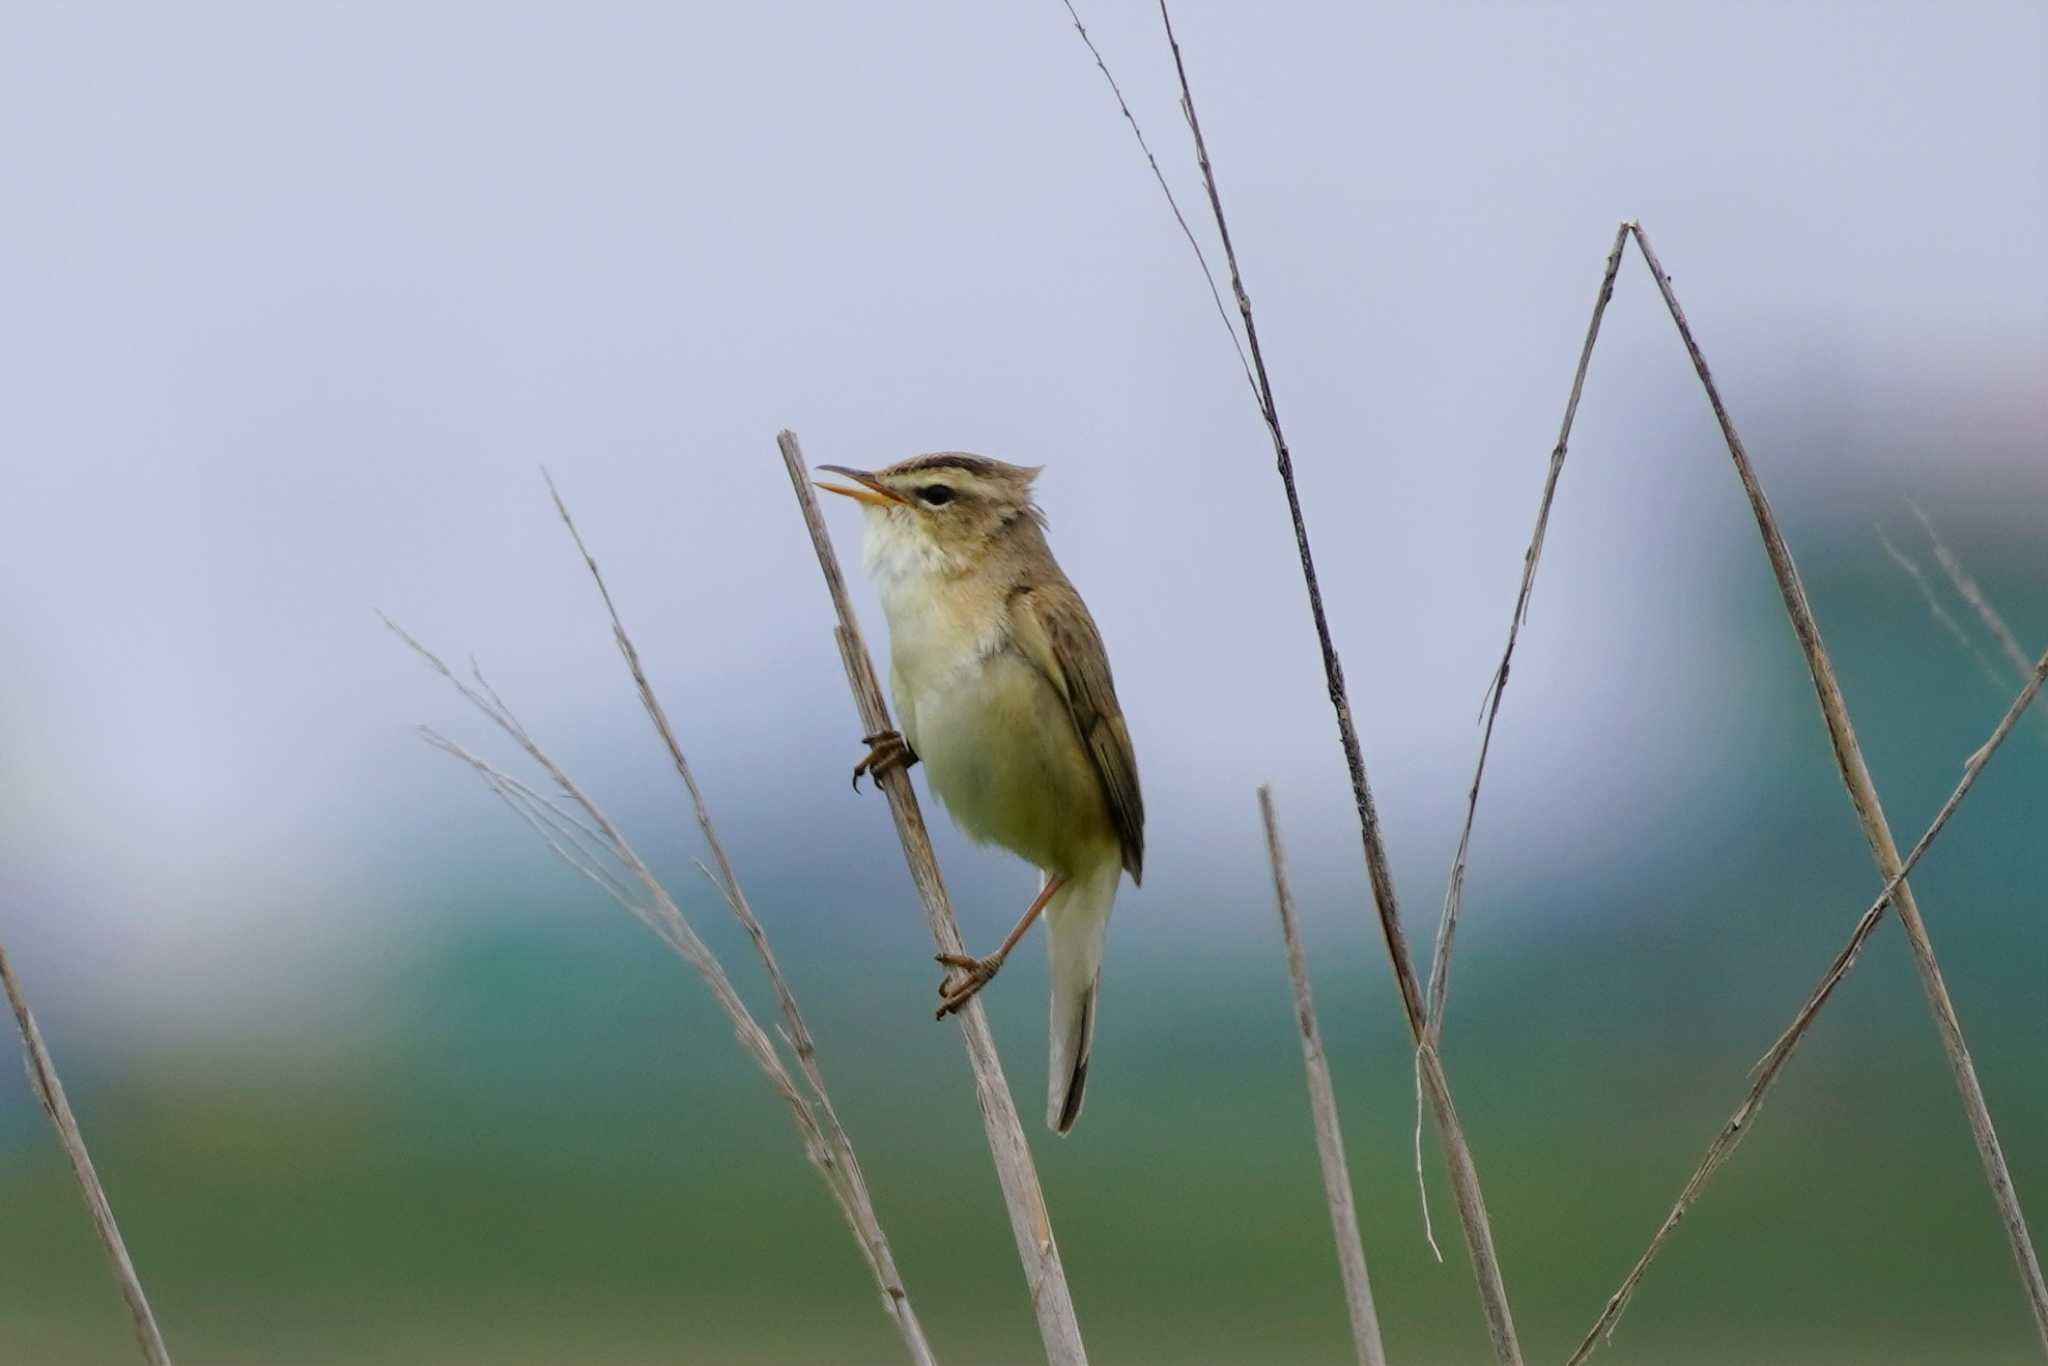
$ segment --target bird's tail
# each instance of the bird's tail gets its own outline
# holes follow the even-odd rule
[[[1081,1114],[1097,1012],[1098,986],[1108,920],[1122,871],[1114,861],[1073,879],[1055,893],[1045,910],[1051,965],[1050,1016],[1050,1052],[1047,1122],[1057,1134],[1069,1133]]]

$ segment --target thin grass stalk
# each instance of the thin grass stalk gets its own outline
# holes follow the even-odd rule
[[[1897,883],[1892,899],[1901,921],[1996,1204],[2044,1350],[2048,1350],[2048,1291],[1993,1123],[1928,933],[1910,886],[1901,880],[1903,865],[1855,734],[1834,670],[1791,554],[1666,273],[1639,224],[1631,228],[1702,383],[1751,506],[1789,618],[1808,665],[1840,774],[1885,883]]]
[[[1258,797],[1304,1059],[1316,1143],[1359,1366],[1385,1366],[1386,1356],[1374,1305],[1331,1077],[1311,996],[1304,946],[1301,941],[1270,786],[1260,786]]]
[[[144,1358],[152,1366],[172,1366],[170,1356],[55,1067],[4,949],[0,946],[0,976],[22,1040],[27,1071],[35,1095],[53,1125],[83,1197],[98,1240],[106,1256],[130,1316],[132,1328]]]
[[[1966,762],[1961,780],[1878,896],[1859,919],[1849,939],[1800,1008],[1793,1021],[1758,1062],[1746,1094],[1685,1183],[1676,1202],[1646,1248],[1571,1357],[1570,1366],[1585,1360],[1615,1329],[1649,1267],[1711,1179],[1748,1133],[1770,1090],[1823,1007],[1854,964],[1905,879],[1940,834],[1989,761],[2048,679],[2048,652],[2043,655],[1992,735]]]
[[[1974,577],[1941,539],[1931,519],[1917,504],[1909,504],[1922,525],[1938,564],[1956,592],[1970,607],[1997,642],[2001,651],[2019,676],[2024,678],[2028,668],[2025,653],[2017,637]],[[2034,714],[2044,731],[2048,734],[2048,710]],[[1916,578],[1941,617],[1932,594],[1923,581]],[[1984,658],[1967,636],[1962,636],[1981,662]],[[1893,558],[1909,564],[1905,557],[1893,550]]]
[[[1503,653],[1481,701],[1485,724],[1468,796],[1467,808],[1451,867],[1429,975],[1427,1036],[1433,1044],[1440,1040],[1447,1000],[1451,954],[1461,910],[1467,859],[1480,789],[1520,630],[1526,619],[1545,536],[1575,417],[1604,314],[1612,294],[1629,228],[1624,224],[1617,228],[1573,379],[1558,438],[1551,455]]]
[[[1907,575],[1921,596],[1936,624],[1948,632],[1975,660],[1987,681],[2002,694],[2007,686],[2006,678],[1983,652],[1977,643],[1946,609],[1921,566],[1893,543],[1880,524],[1873,527],[1881,545],[1887,554]]]
[[[1224,252],[1255,373],[1258,404],[1269,433],[1293,528],[1327,683],[1359,817],[1367,871],[1388,956],[1417,1052],[1416,1065],[1441,1138],[1465,1239],[1495,1356],[1503,1366],[1518,1366],[1522,1359],[1475,1164],[1456,1112],[1437,1047],[1427,1034],[1426,1012],[1399,915],[1397,899],[1339,659],[1329,630],[1291,460],[1249,301],[1168,9],[1161,0],[1161,13],[1182,93],[1182,105]]]
[[[704,872],[744,930],[772,985],[782,1015],[784,1036],[805,1077],[818,1123],[844,1176],[850,1222],[867,1250],[883,1287],[901,1287],[902,1281],[850,1137],[836,1113],[818,1061],[815,1041],[769,943],[763,926],[753,911],[680,742],[648,678],[599,567],[583,539],[550,475],[542,471],[551,499],[595,585],[610,620],[614,639],[635,685],[636,693],[685,787],[695,818],[716,866]],[[906,1296],[891,1296],[889,1307],[914,1361],[932,1363],[934,1356]]]
[[[1205,252],[1190,226],[1114,76],[1081,20],[1071,0],[1062,0],[1075,29],[1089,51],[1110,89],[1122,115],[1129,126],[1185,238],[1195,255],[1221,322],[1230,338],[1255,401],[1259,400],[1259,390],[1241,340],[1231,323]]]
[[[1958,594],[1973,610],[1998,643],[2001,650],[2017,672],[2024,677],[2029,667],[2025,652],[2016,636],[1975,579],[1941,539],[1927,513],[1915,504],[1911,508],[1922,525],[1936,560]]]
[[[1034,1164],[981,1001],[977,996],[957,1013],[986,1134],[1049,1366],[1079,1366],[1087,1360],[1068,1284]],[[795,434],[784,430],[776,440],[837,616],[836,640],[864,734],[870,735],[894,729],[866,646]],[[943,954],[964,954],[966,950],[909,777],[899,765],[878,775],[935,946]]]
[[[587,877],[644,924],[698,973],[734,1027],[736,1039],[787,1106],[807,1157],[824,1180],[881,1290],[883,1305],[917,1366],[931,1366],[935,1359],[896,1270],[857,1163],[846,1161],[852,1149],[826,1105],[808,1100],[789,1073],[773,1041],[745,1005],[720,962],[622,832],[535,739],[476,670],[474,686],[461,680],[438,656],[387,618],[385,625],[529,756],[556,785],[562,799],[552,800],[453,741],[426,727],[419,731],[428,743],[469,766],[495,795],[506,801],[569,867]],[[607,858],[625,872],[625,882],[604,865]],[[821,1091],[822,1077],[806,1074]]]

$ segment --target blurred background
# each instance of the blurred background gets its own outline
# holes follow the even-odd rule
[[[1434,1150],[1429,1195],[1446,1261],[1429,1257],[1411,1170],[1412,1079],[1268,443],[1188,249],[1063,7],[1005,6],[224,7],[17,11],[0,65],[0,574],[0,922],[179,1359],[240,1363],[891,1362],[901,1353],[839,1218],[700,983],[411,728],[512,755],[376,623],[379,607],[455,659],[473,651],[523,719],[635,837],[764,1016],[773,1009],[739,933],[691,869],[697,837],[539,478],[546,462],[581,520],[807,1012],[917,1306],[946,1362],[1029,1362],[1037,1344],[953,1027],[933,1024],[931,950],[880,799],[846,790],[858,733],[772,435],[794,427],[812,460],[864,465],[949,447],[1039,464],[1055,544],[1107,637],[1148,789],[1148,880],[1119,902],[1087,1119],[1067,1142],[1043,1134],[1044,964],[1026,952],[986,997],[1034,1141],[1089,1344],[1101,1362],[1341,1362],[1349,1350],[1252,790],[1276,785],[1390,1353],[1399,1361],[1484,1361],[1487,1346]],[[1428,944],[1536,498],[1613,225],[1639,216],[1660,249],[1793,542],[1901,844],[1928,821],[2019,682],[1931,565],[1920,505],[2032,651],[2048,639],[2043,11],[2038,5],[1236,6],[1187,2],[1175,16],[1268,350],[1417,956]],[[1877,884],[1714,421],[1640,261],[1630,254],[1594,362],[1476,828],[1446,1049],[1531,1359],[1560,1359],[1591,1321]],[[2039,1350],[1902,939],[1887,924],[1621,1326],[1616,1361],[2020,1362]],[[2048,1231],[2048,724],[2028,719],[1915,879],[2024,1201]],[[131,1359],[123,1316],[52,1134],[15,1068],[0,1069],[0,1361],[56,1365]],[[1196,227],[1210,237],[1156,12],[1100,2],[1082,9]],[[985,948],[1030,895],[1030,872],[934,823],[969,939]],[[1877,529],[1924,566],[1988,666],[1937,621]]]

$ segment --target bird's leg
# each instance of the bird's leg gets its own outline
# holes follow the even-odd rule
[[[870,746],[869,753],[853,768],[852,785],[857,792],[862,774],[868,774],[878,781],[884,773],[895,768],[907,769],[918,761],[918,757],[898,731],[884,730],[871,735],[863,736],[862,741]]]
[[[959,1010],[997,974],[1008,955],[1043,911],[1051,898],[1067,881],[1063,877],[1051,876],[996,952],[985,958],[945,953],[935,955],[936,960],[950,969],[958,969],[965,977],[958,985],[953,985],[950,971],[938,988],[943,1002],[936,1015],[937,1020]]]

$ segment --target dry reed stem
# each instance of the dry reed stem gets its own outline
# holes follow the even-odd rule
[[[703,872],[742,926],[774,989],[784,1022],[783,1033],[806,1079],[817,1120],[845,1177],[849,1219],[868,1252],[881,1285],[901,1287],[902,1281],[851,1140],[832,1104],[818,1061],[815,1042],[712,820],[705,799],[677,737],[651,685],[599,567],[580,534],[550,474],[542,470],[551,499],[594,582],[610,620],[614,638],[631,675],[640,700],[688,793],[695,817],[717,869]],[[929,1363],[935,1358],[907,1298],[891,1298],[892,1312],[914,1361]]]
[[[386,617],[385,625],[516,743],[554,781],[570,811],[455,742],[424,726],[419,732],[428,743],[470,766],[488,787],[531,825],[559,858],[604,890],[696,970],[734,1026],[736,1039],[787,1105],[808,1159],[824,1179],[881,1290],[884,1310],[896,1325],[913,1362],[929,1366],[935,1361],[896,1269],[850,1143],[823,1096],[823,1083],[814,1066],[805,1073],[819,1099],[808,1102],[791,1076],[773,1042],[744,1003],[721,964],[623,833],[536,741],[477,670],[472,687],[415,638]],[[713,880],[738,914],[737,880]],[[642,901],[603,862],[608,857],[641,889]],[[636,657],[614,615],[615,630],[642,686]]]
[[[170,1366],[171,1358],[123,1239],[52,1060],[4,949],[0,946],[0,976],[22,1039],[27,1070],[33,1091],[53,1125],[81,1191],[97,1236],[130,1314],[133,1330],[145,1360],[155,1366]]]
[[[1327,683],[1359,817],[1367,871],[1389,959],[1417,1051],[1416,1064],[1438,1128],[1494,1353],[1503,1366],[1519,1366],[1522,1358],[1476,1170],[1450,1092],[1437,1047],[1429,1037],[1423,1001],[1399,917],[1398,904],[1341,668],[1328,626],[1291,461],[1254,320],[1170,16],[1162,0],[1161,13],[1182,93],[1182,106],[1221,241],[1257,379],[1257,402],[1270,436],[1291,519]]]
[[[1558,438],[1551,456],[1502,657],[1481,700],[1485,724],[1468,796],[1467,809],[1455,851],[1436,939],[1429,981],[1427,1035],[1432,1044],[1440,1040],[1447,1000],[1451,954],[1461,908],[1467,858],[1480,788],[1520,629],[1525,621],[1550,514],[1576,414],[1604,314],[1612,294],[1629,228],[1624,223],[1616,231],[1573,379]]]
[[[1948,1061],[2044,1347],[2048,1349],[2048,1293],[1996,1132],[1925,925],[1910,886],[1902,880],[1904,867],[1858,744],[1838,682],[1791,554],[1665,271],[1638,223],[1630,227],[1698,374],[1752,508],[1785,608],[1805,658],[1842,778],[1879,871],[1892,893]]]
[[[1270,786],[1261,786],[1257,791],[1302,1047],[1319,1160],[1329,1208],[1352,1331],[1360,1366],[1385,1366],[1386,1358],[1371,1290],[1331,1077],[1312,1000],[1304,950],[1299,933]]]
[[[986,1134],[1049,1366],[1079,1366],[1087,1360],[1066,1277],[1035,1168],[981,1001],[977,996],[957,1013]],[[834,635],[865,736],[894,729],[878,682],[795,434],[785,430],[776,439],[839,622]],[[966,952],[909,776],[900,765],[878,775],[935,945],[942,954]]]
[[[1966,762],[1961,780],[1879,895],[1860,918],[1849,939],[1800,1008],[1793,1021],[1755,1066],[1750,1087],[1686,1182],[1674,1206],[1574,1354],[1570,1363],[1582,1362],[1613,1331],[1647,1269],[1710,1180],[1745,1137],[1768,1092],[1824,1005],[1853,965],[1903,881],[1939,835],[1993,754],[2017,723],[2048,677],[2048,652],[2044,654],[1990,738]]]

